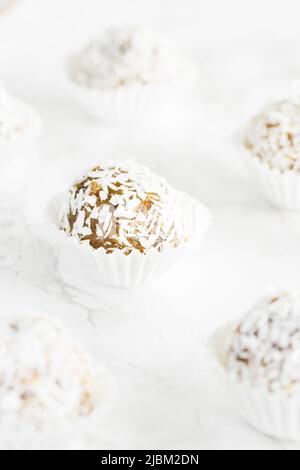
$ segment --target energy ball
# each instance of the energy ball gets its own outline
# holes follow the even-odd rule
[[[185,70],[186,61],[169,41],[147,28],[135,26],[131,27],[115,28],[105,32],[97,39],[93,41],[78,54],[72,68],[71,79],[81,86],[92,89],[108,90],[159,83],[163,81],[175,78]]]
[[[298,173],[300,170],[300,105],[292,101],[287,100],[270,106],[252,120],[246,132],[244,143],[245,148],[249,154],[258,159],[272,169],[278,169],[282,173],[293,171]]]
[[[272,392],[283,390],[289,393],[300,392],[300,295],[283,292],[266,298],[253,307],[249,312],[235,327],[228,347],[226,365],[228,371],[240,381],[247,382],[254,386],[261,386]]]
[[[163,251],[165,247],[177,247],[186,240],[183,218],[183,211],[178,199],[176,191],[169,186],[164,179],[154,174],[147,168],[133,162],[117,163],[97,166],[87,173],[70,188],[68,198],[61,222],[61,228],[68,236],[73,237],[80,243],[87,243],[95,250],[103,249],[108,254],[119,251],[127,255],[135,251],[145,254],[152,250],[159,252]]]
[[[19,315],[1,319],[0,324],[0,421],[2,422],[14,420],[37,424],[47,424],[49,420],[57,418],[72,418],[90,414],[94,407],[95,381],[95,365],[93,360],[81,350],[56,321],[47,317],[30,315]]]

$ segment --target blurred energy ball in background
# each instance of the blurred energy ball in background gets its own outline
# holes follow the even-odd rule
[[[0,0],[0,14],[5,13],[8,8],[14,4],[17,0]]]

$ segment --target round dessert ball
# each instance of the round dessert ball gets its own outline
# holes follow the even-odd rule
[[[272,392],[283,390],[289,393],[299,392],[300,388],[300,296],[284,292],[265,298],[253,307],[245,317],[236,325],[229,343],[227,354],[227,370],[240,381],[246,381],[255,386],[262,386]]]
[[[291,171],[300,172],[300,105],[295,102],[286,100],[272,105],[267,108],[260,114],[253,119],[248,128],[244,140],[244,145],[246,149],[253,157],[257,157],[271,168],[278,168],[282,173]]]
[[[97,39],[93,41],[78,54],[72,68],[71,78],[83,87],[95,89],[116,89],[129,86],[142,85],[159,82],[163,80],[173,78],[184,71],[184,63],[177,50],[163,37],[149,29],[136,26],[111,29],[105,32]]]
[[[71,187],[61,223],[61,229],[65,231],[67,235],[74,237],[81,243],[88,243],[94,250],[103,249],[107,253],[111,253],[117,250],[127,255],[134,251],[145,254],[151,249],[161,252],[165,247],[176,247],[185,241],[183,215],[183,211],[175,191],[168,185],[164,179],[151,172],[148,168],[138,165],[133,162],[106,164],[93,168]]]
[[[22,419],[25,422],[43,425],[53,418],[71,418],[89,414],[94,406],[95,365],[92,359],[86,355],[53,319],[37,316],[22,315],[18,316],[12,316],[0,320],[0,419],[1,423]]]

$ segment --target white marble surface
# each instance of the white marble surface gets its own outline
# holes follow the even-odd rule
[[[119,397],[115,407],[92,437],[96,448],[227,449],[284,449],[292,446],[263,436],[249,427],[235,412],[230,398],[220,387],[207,360],[203,346],[208,335],[219,325],[240,315],[270,285],[296,286],[300,275],[300,215],[277,212],[262,200],[239,159],[234,140],[235,134],[252,113],[269,100],[291,94],[291,80],[299,77],[300,65],[295,37],[298,32],[299,2],[288,0],[284,2],[223,0],[109,0],[20,0],[0,18],[0,76],[16,94],[32,103],[43,117],[45,128],[39,142],[38,159],[23,191],[13,190],[0,196],[0,313],[17,309],[43,311],[59,316],[90,351],[111,368],[118,381]],[[41,238],[39,229],[27,223],[24,216],[25,200],[31,201],[31,211],[68,182],[79,172],[98,160],[119,155],[132,155],[166,177],[177,187],[197,197],[212,210],[213,223],[201,252],[185,260],[156,285],[131,291],[120,291],[98,285],[77,267],[71,269],[63,259],[59,260],[51,246]],[[105,27],[116,23],[139,22],[147,23],[177,39],[200,64],[202,77],[192,103],[185,110],[178,110],[178,124],[162,129],[117,129],[98,125],[72,100],[63,72],[63,62],[66,55]]]

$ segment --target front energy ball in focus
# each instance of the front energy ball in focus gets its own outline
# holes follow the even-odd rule
[[[242,144],[247,163],[261,192],[266,199],[274,205],[282,209],[289,210],[300,210],[300,105],[290,100],[287,100],[274,104],[268,107],[251,121],[245,132]]]
[[[51,447],[51,443],[56,433],[65,428],[77,426],[98,413],[99,409],[104,405],[98,397],[107,389],[102,368],[92,357],[89,357],[65,331],[58,322],[45,316],[22,314],[0,319],[0,447],[21,448],[43,445]],[[62,445],[69,445],[70,428],[62,438],[66,440]],[[103,403],[105,400],[105,393],[103,393]]]
[[[102,120],[124,124],[132,123],[136,125],[151,120],[158,121],[162,112],[166,113],[169,106],[176,111],[176,105],[189,91],[198,77],[198,68],[189,60],[185,58],[183,53],[167,39],[148,28],[134,26],[128,27],[114,28],[104,32],[80,51],[72,56],[68,63],[68,77],[73,91],[85,107],[93,114]],[[168,113],[169,119],[173,115]]]
[[[173,261],[189,247],[189,241],[199,234],[198,244],[208,226],[209,218],[207,210],[196,201],[176,191],[162,178],[154,174],[147,168],[132,162],[101,164],[88,172],[71,187],[63,211],[60,227],[77,250],[92,262],[96,268],[98,280],[108,284],[123,287],[130,287],[162,274]]]
[[[165,181],[150,172],[147,168],[133,164],[117,166],[97,167],[89,172],[79,181],[71,187],[67,211],[63,217],[61,226],[68,235],[75,237],[81,242],[85,242],[95,249],[103,248],[106,253],[111,253],[118,249],[128,256],[134,249],[145,255],[150,249],[162,251],[165,246],[175,247],[187,240],[184,232],[183,215],[182,210],[176,199],[175,193]]]
[[[238,410],[252,425],[268,435],[287,440],[300,441],[300,294],[282,291],[268,296],[260,301],[240,320],[217,331],[211,340],[212,352],[217,362],[218,368],[234,396]]]

